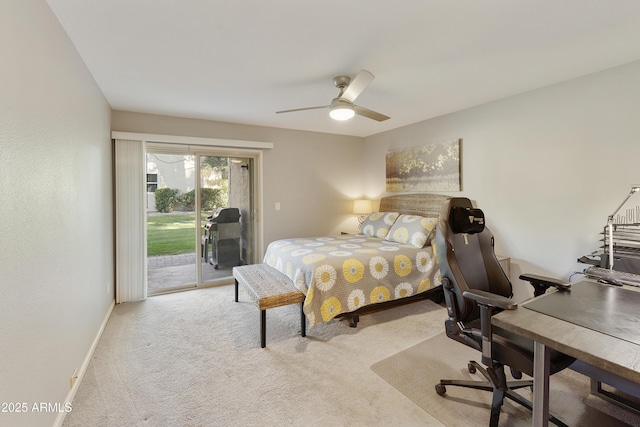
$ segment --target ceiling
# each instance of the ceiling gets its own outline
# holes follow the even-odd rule
[[[113,109],[237,123],[333,133],[363,137],[620,65],[640,59],[640,1],[636,0],[306,0],[47,0]],[[358,116],[344,123],[331,120],[326,109],[279,114],[275,111],[328,104],[339,92],[331,81],[336,74],[354,76],[362,69],[370,70],[376,77],[354,103],[392,117],[382,123]]]

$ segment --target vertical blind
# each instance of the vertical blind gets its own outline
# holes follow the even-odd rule
[[[147,295],[145,207],[146,178],[145,171],[145,142],[138,140],[115,139],[115,181],[116,231],[116,303],[146,299]]]

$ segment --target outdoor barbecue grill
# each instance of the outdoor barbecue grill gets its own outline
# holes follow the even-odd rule
[[[240,249],[241,228],[240,221],[240,213],[238,208],[223,208],[215,211],[213,215],[209,216],[204,226],[204,230],[202,238],[202,255],[205,261],[213,265],[216,270],[221,265],[236,266],[241,264]],[[211,248],[211,258],[209,255],[209,245]]]

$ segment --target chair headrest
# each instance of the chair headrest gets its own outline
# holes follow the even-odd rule
[[[480,209],[463,207],[453,207],[452,209],[449,223],[451,228],[454,233],[462,233],[473,234],[482,232],[485,227],[484,213]]]

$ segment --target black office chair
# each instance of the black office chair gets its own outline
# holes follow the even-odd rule
[[[517,309],[517,304],[512,301],[512,285],[498,262],[494,252],[494,235],[485,227],[484,215],[480,209],[474,209],[468,198],[452,198],[443,206],[438,222],[436,233],[436,245],[448,314],[445,324],[447,336],[481,352],[484,367],[474,361],[468,362],[469,373],[481,373],[487,381],[442,380],[435,387],[438,394],[442,396],[446,393],[446,386],[460,386],[493,392],[490,426],[497,426],[504,396],[532,410],[531,403],[512,390],[533,386],[532,381],[521,381],[522,373],[533,375],[534,342],[491,325],[491,316],[499,311]],[[548,287],[553,286],[564,289],[570,285],[555,280],[533,275],[522,275],[521,279],[530,281],[534,286],[536,295],[541,295]],[[551,373],[558,372],[571,364],[575,359],[558,352],[551,351]],[[517,381],[507,381],[504,366],[510,367],[512,375]],[[554,416],[550,416],[550,421],[561,426],[565,425]]]

